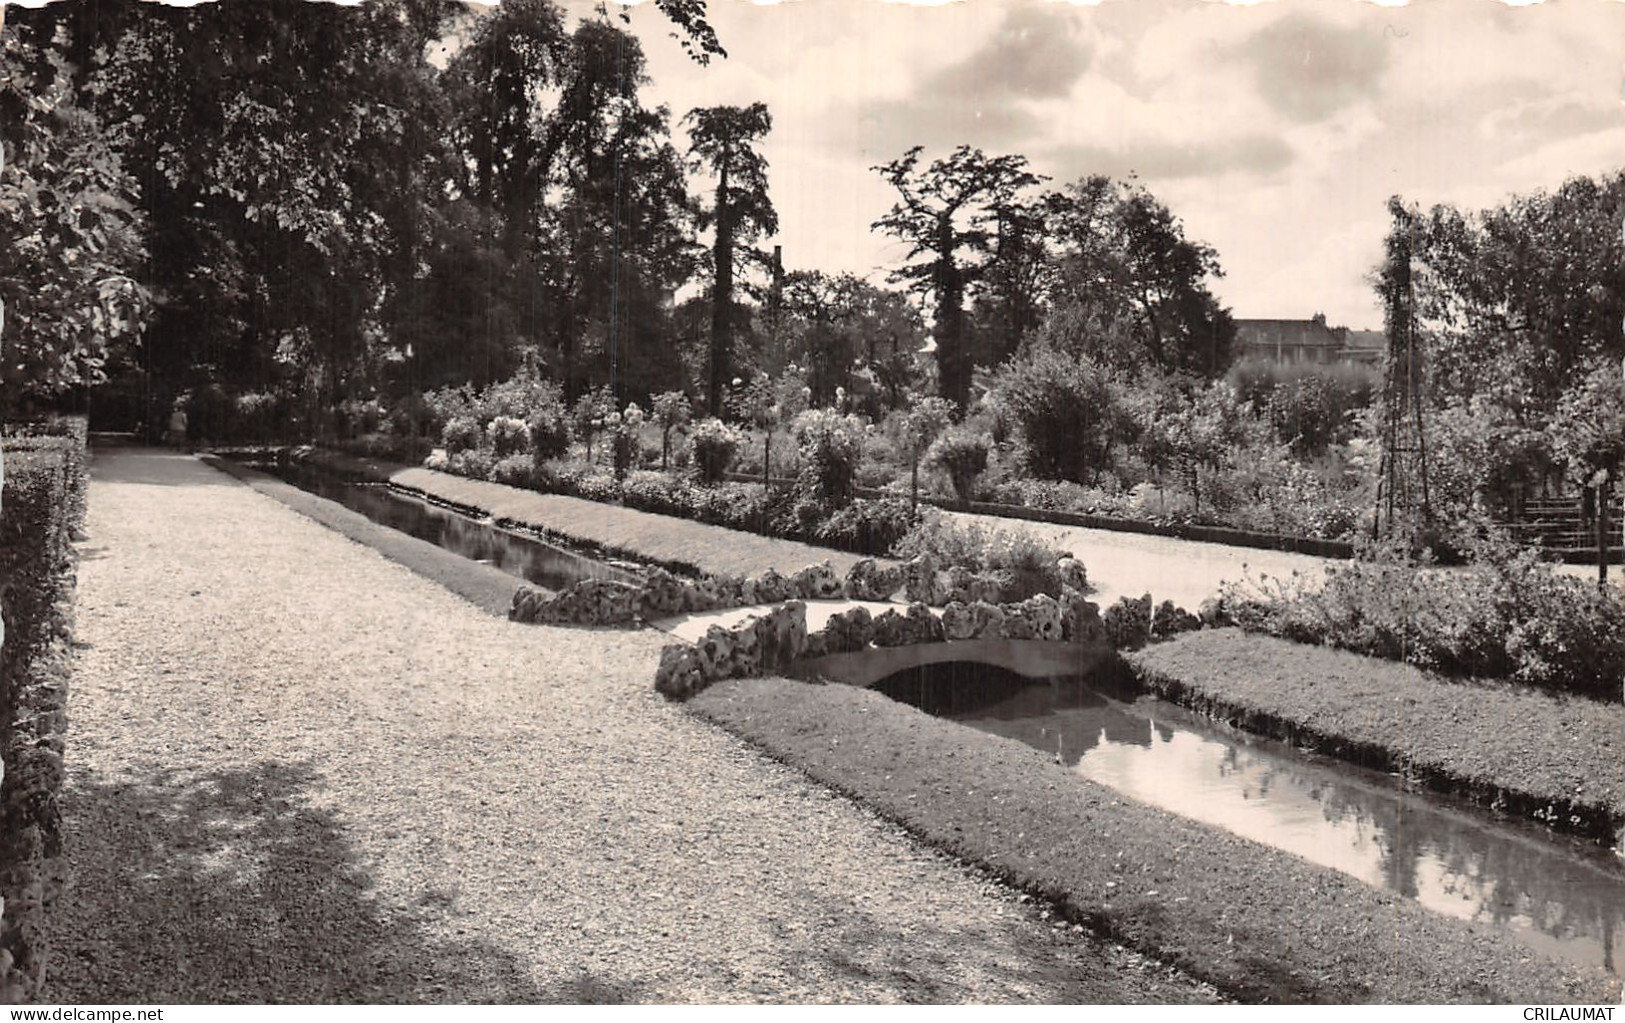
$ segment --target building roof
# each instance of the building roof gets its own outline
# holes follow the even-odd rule
[[[1237,341],[1244,347],[1271,347],[1284,346],[1340,349],[1344,347],[1347,328],[1330,328],[1322,316],[1309,319],[1236,319]]]

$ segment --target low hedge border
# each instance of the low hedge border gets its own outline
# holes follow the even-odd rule
[[[684,705],[816,780],[869,806],[929,844],[973,863],[1051,903],[1062,917],[1212,984],[1229,997],[1248,1002],[1386,1002],[1601,1003],[1618,997],[1618,981],[1600,970],[1544,959],[1504,933],[1430,913],[1408,898],[1372,889],[1344,874],[1154,808],[1133,803],[1054,764],[1049,756],[1019,742],[932,717],[871,690],[770,678],[721,681]]]
[[[1625,848],[1625,705],[1554,694],[1503,683],[1447,679],[1404,664],[1232,629],[1193,632],[1128,656],[1142,684],[1158,696],[1242,728],[1405,777],[1433,789],[1457,794],[1493,808]]]
[[[0,507],[0,577],[6,581],[0,605],[6,624],[0,659],[0,900],[0,1003],[32,1002],[42,984],[49,954],[46,920],[64,880],[59,796],[66,742],[70,631],[75,555],[71,543],[82,527],[86,496],[84,431],[82,419],[57,435],[8,436],[4,441],[4,492]]]

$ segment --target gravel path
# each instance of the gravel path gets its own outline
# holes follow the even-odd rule
[[[78,608],[80,655],[72,698],[71,766],[64,802],[72,882],[59,907],[48,999],[58,1002],[369,1001],[1172,1001],[1206,997],[1203,989],[1109,946],[1053,928],[1003,888],[916,844],[877,818],[659,699],[649,684],[661,637],[513,625],[186,456],[110,448],[96,454]]]

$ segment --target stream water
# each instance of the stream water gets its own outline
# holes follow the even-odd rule
[[[1014,738],[1057,756],[1071,771],[1128,796],[1347,873],[1371,885],[1408,896],[1437,912],[1506,929],[1544,953],[1621,973],[1625,952],[1625,870],[1614,856],[1599,847],[1428,794],[1406,791],[1394,778],[1214,725],[1173,705],[1132,693],[1112,664],[1090,677],[1031,680],[998,668],[961,662],[920,668],[892,676],[875,686],[890,697],[987,732]]]
[[[334,473],[304,465],[266,461],[244,462],[301,489],[354,510],[371,520],[548,589],[559,590],[586,578],[636,581],[635,572],[580,555],[411,496],[382,483],[347,480]]]

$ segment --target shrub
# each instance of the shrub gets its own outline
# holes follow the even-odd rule
[[[988,466],[990,444],[985,435],[961,427],[950,429],[936,440],[926,460],[947,474],[961,504],[967,504],[974,498],[976,483]]]
[[[1317,453],[1352,436],[1355,413],[1372,405],[1380,385],[1380,373],[1373,367],[1358,365],[1284,365],[1256,358],[1238,361],[1225,377],[1243,401],[1269,420],[1279,440],[1288,444],[1300,455]]]
[[[58,802],[64,746],[73,555],[70,541],[79,524],[85,486],[83,432],[67,424],[67,434],[9,437],[4,440],[4,500],[0,512],[0,575],[7,583],[0,595],[6,632],[0,650],[0,851],[0,900],[4,901],[6,926],[0,929],[0,1002],[32,1002],[49,952],[47,917],[58,893],[63,869],[48,862],[61,855],[62,843]]]
[[[494,482],[516,487],[529,488],[533,486],[536,476],[534,461],[528,453],[513,453],[497,460],[489,471],[489,479]]]
[[[543,402],[533,409],[527,422],[533,458],[539,464],[549,460],[564,457],[568,452],[570,440],[569,418],[568,411],[561,396],[553,400]]]
[[[1347,565],[1330,567],[1318,587],[1299,577],[1282,580],[1258,579],[1224,586],[1224,599],[1231,616],[1243,627],[1301,642],[1322,643],[1453,675],[1508,679],[1531,686],[1618,701],[1620,679],[1625,672],[1625,603],[1617,593],[1556,572],[1532,552],[1482,540],[1469,551],[1473,563],[1461,569],[1445,569],[1414,557],[1398,542],[1375,546]]]
[[[455,417],[445,423],[441,433],[442,443],[450,456],[479,448],[482,440],[482,432],[478,421],[470,417]]]
[[[660,468],[668,468],[672,433],[685,427],[691,421],[692,409],[688,396],[683,391],[669,391],[652,396],[652,419],[661,432],[661,457]]]
[[[275,443],[281,431],[282,417],[280,413],[278,399],[270,393],[252,392],[238,395],[235,399],[234,425],[231,439],[238,443],[262,445]]]
[[[498,416],[490,421],[486,431],[493,451],[498,460],[527,452],[530,445],[530,437],[528,425],[522,420],[508,416]]]
[[[690,429],[689,446],[693,463],[702,481],[708,484],[715,484],[721,481],[737,457],[740,444],[740,436],[737,431],[715,418],[708,418],[697,423]]]
[[[491,452],[477,448],[458,451],[450,454],[446,471],[474,479],[488,479],[495,464],[495,459]]]
[[[897,410],[886,420],[885,431],[886,438],[894,447],[901,461],[910,471],[910,501],[917,504],[919,485],[919,468],[938,438],[949,425],[955,407],[953,402],[939,397],[917,398],[910,408]]]
[[[917,523],[919,514],[909,501],[890,498],[877,500],[856,500],[824,519],[811,538],[822,544],[872,556],[886,556]]]
[[[1025,461],[1033,476],[1085,482],[1111,466],[1113,448],[1133,431],[1120,403],[1115,385],[1104,368],[1087,357],[1075,358],[1048,348],[1035,349],[1003,367],[995,377],[991,397],[1018,430]]]
[[[1026,529],[989,529],[976,522],[959,523],[946,519],[940,512],[929,512],[894,547],[895,557],[909,558],[927,553],[941,565],[958,565],[975,572],[1007,570],[1015,574],[1017,595],[1007,599],[1023,599],[1041,591],[1059,597],[1062,583],[1056,564],[1068,552],[1050,546]]]
[[[804,411],[794,419],[793,431],[798,443],[802,465],[798,482],[803,494],[833,509],[840,509],[851,503],[855,493],[857,470],[863,455],[865,440],[865,426],[857,417],[838,413],[828,408]]]

